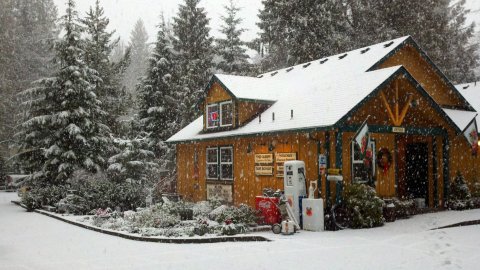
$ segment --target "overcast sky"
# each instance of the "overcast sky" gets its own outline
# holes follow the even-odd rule
[[[155,41],[156,30],[156,26],[159,22],[159,16],[163,12],[166,18],[171,18],[176,15],[179,4],[185,2],[182,0],[100,0],[101,5],[104,7],[105,14],[110,20],[110,30],[115,29],[118,35],[126,42],[128,42],[130,33],[136,21],[140,18],[143,20],[151,41]],[[249,41],[256,37],[259,28],[256,26],[258,10],[262,8],[261,0],[236,0],[237,5],[242,8],[239,16],[244,19],[243,26],[247,30],[242,37],[245,41]],[[221,16],[225,13],[223,6],[228,3],[228,0],[201,0],[201,6],[205,7],[210,19],[211,34],[215,36],[219,36],[219,27],[221,24]],[[468,16],[468,22],[475,21],[477,25],[477,29],[480,29],[480,0],[467,0],[467,8],[469,8],[474,12]],[[95,0],[77,0],[77,9],[82,17],[91,5],[94,5]],[[65,13],[65,0],[54,0],[58,7],[60,15]]]

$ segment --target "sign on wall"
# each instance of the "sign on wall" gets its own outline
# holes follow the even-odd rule
[[[284,162],[297,159],[297,154],[295,153],[276,153],[275,156],[276,165],[277,169],[276,173],[276,177],[281,178],[285,177],[284,176]]]
[[[255,163],[258,164],[272,164],[273,162],[273,154],[255,154]]]
[[[225,202],[232,203],[233,201],[233,190],[232,192],[233,186],[232,185],[214,184],[207,184],[207,200],[219,200],[223,202]]]
[[[255,175],[260,176],[272,176],[273,174],[273,166],[269,165],[256,165],[255,168]]]

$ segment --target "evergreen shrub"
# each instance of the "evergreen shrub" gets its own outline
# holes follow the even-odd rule
[[[473,204],[470,191],[468,186],[463,175],[457,170],[457,174],[453,182],[450,183],[450,187],[448,199],[448,208],[452,210],[463,210],[471,208]]]
[[[344,193],[344,207],[346,212],[347,226],[351,228],[370,228],[383,225],[385,221],[382,213],[383,211],[383,200],[380,199],[373,188],[363,184],[353,184],[346,186]]]

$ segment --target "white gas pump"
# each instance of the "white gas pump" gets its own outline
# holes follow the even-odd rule
[[[305,167],[305,162],[296,160],[294,161],[286,161],[284,164],[284,193],[288,203],[291,207],[294,215],[297,221],[301,223],[301,200],[306,197],[306,190]]]

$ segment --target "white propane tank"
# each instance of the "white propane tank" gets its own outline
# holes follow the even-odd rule
[[[288,203],[289,203],[293,210],[295,217],[298,222],[301,222],[300,214],[301,212],[301,199],[307,196],[306,191],[305,168],[305,162],[296,160],[294,161],[286,161],[284,164],[284,193]]]
[[[293,221],[289,220],[285,220],[281,222],[282,228],[281,232],[285,235],[290,235],[295,233],[295,223]]]

